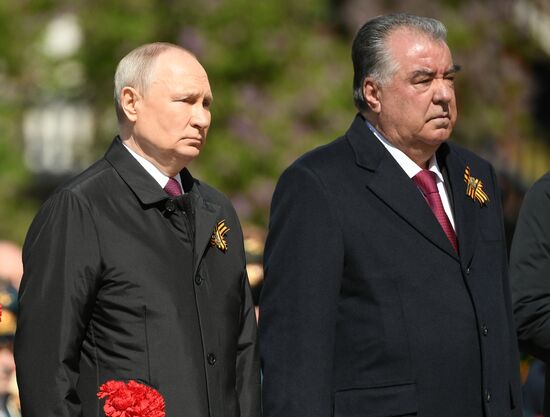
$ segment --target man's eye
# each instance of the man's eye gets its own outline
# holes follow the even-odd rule
[[[181,97],[183,98],[178,98],[176,101],[188,104],[193,104],[196,100],[195,98],[191,97]]]

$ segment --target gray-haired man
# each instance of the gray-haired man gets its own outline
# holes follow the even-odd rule
[[[105,415],[97,392],[102,389],[110,415],[163,415],[144,412],[142,408],[160,411],[163,398],[167,417],[258,417],[260,413],[259,369],[254,308],[247,279],[242,234],[235,211],[226,197],[206,184],[194,179],[186,168],[204,147],[211,118],[212,95],[206,71],[190,52],[173,44],[155,43],[137,48],[120,61],[115,77],[115,95],[120,133],[103,158],[53,194],[33,221],[24,246],[24,274],[20,291],[20,311],[15,350],[23,416],[30,417],[96,417]],[[156,397],[144,396],[151,387],[157,391]]]

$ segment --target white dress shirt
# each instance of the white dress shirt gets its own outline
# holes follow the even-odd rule
[[[392,156],[405,172],[411,179],[422,170],[422,169],[404,153],[392,144],[366,120],[366,122],[368,127],[379,141],[380,141]],[[451,208],[448,195],[444,183],[444,178],[438,165],[435,154],[433,154],[429,162],[429,167],[428,169],[436,174],[436,183],[442,202],[446,214],[453,228],[456,231],[453,214]]]
[[[143,167],[159,184],[163,189],[168,184],[169,177],[160,171],[156,166],[146,159],[131,149],[123,142],[122,142],[125,147],[130,153]],[[178,182],[183,193],[184,193],[179,172],[177,175],[173,177]]]

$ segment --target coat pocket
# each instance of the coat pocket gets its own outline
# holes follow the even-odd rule
[[[397,416],[416,415],[418,408],[416,394],[416,383],[407,383],[405,384],[393,385],[389,386],[353,389],[336,392],[334,402],[334,417],[388,417]]]

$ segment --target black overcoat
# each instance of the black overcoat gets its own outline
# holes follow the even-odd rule
[[[357,116],[346,135],[301,157],[282,174],[275,191],[265,252],[265,279],[260,306],[260,349],[264,375],[263,401],[265,417],[383,417],[408,415],[422,417],[508,417],[521,415],[517,349],[512,317],[500,198],[493,170],[489,164],[472,153],[452,144],[442,144],[436,154],[452,201],[460,254],[457,255],[420,192],[395,160],[370,131],[361,116]],[[466,194],[465,171],[468,165],[472,176],[481,180],[490,201],[484,206]]]
[[[192,178],[186,169],[180,173],[186,195],[171,199],[116,138],[104,157],[50,197],[32,223],[24,245],[24,274],[20,291],[20,313],[15,346],[18,379],[23,415],[27,417],[104,417],[102,402],[96,396],[99,386],[109,380],[136,380],[157,389],[165,399],[167,417],[259,417],[259,365],[256,341],[255,315],[246,273],[242,234],[236,214],[228,199],[212,188]],[[228,249],[220,248],[210,239],[220,220],[230,229],[224,237]]]
[[[523,351],[537,357],[547,363],[547,369],[550,362],[550,171],[536,181],[525,195],[516,225],[510,257],[510,269],[513,303],[519,342]],[[546,371],[546,377],[544,407],[544,417],[550,417],[550,372]]]

